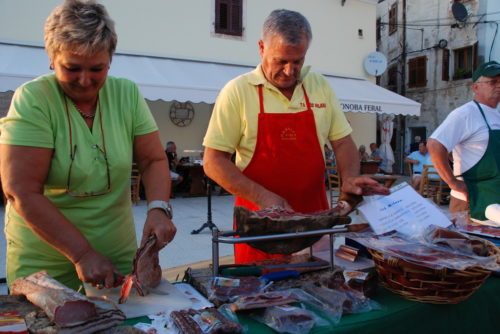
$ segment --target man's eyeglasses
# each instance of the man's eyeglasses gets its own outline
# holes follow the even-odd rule
[[[73,167],[76,157],[78,145],[73,145],[72,134],[72,130],[70,117],[67,102],[67,97],[64,96],[69,129],[70,151],[70,156],[71,162],[68,171],[66,187],[66,192],[69,196],[82,198],[85,197],[101,196],[111,192],[111,182],[110,169],[106,150],[102,119],[102,112],[99,113],[99,118],[102,141],[102,147],[96,144],[90,148],[97,150],[98,154],[94,159],[98,161],[102,160],[105,162],[107,186],[103,189],[97,191],[89,190],[75,190],[80,185],[75,185],[75,182],[72,183],[72,175]],[[100,110],[100,103],[98,99],[98,107]]]
[[[492,86],[494,86],[499,83],[500,83],[500,79],[490,79],[492,80],[487,80],[475,82],[478,83],[484,83],[488,84]]]

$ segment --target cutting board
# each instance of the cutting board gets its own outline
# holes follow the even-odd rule
[[[89,285],[85,284],[86,295],[92,297],[106,297],[113,301],[125,314],[127,319],[150,315],[169,310],[178,310],[192,307],[192,301],[188,298],[173,285],[163,278],[160,285],[147,295],[143,297],[137,294],[136,290],[132,288],[130,295],[126,303],[122,304],[118,304],[121,287],[109,289],[97,289]]]

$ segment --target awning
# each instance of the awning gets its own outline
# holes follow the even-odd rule
[[[163,57],[130,55],[117,53],[113,57],[110,75],[127,78],[135,82],[139,87],[144,97],[149,100],[182,101],[213,103],[219,91],[229,80],[254,68],[253,66],[177,59]],[[325,75],[335,91],[344,111],[412,115],[420,115],[420,104],[374,84],[365,79],[340,77],[331,75]],[[14,90],[22,83],[49,72],[49,63],[48,58],[43,48],[8,44],[0,44],[0,92]]]

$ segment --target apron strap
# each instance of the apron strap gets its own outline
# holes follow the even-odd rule
[[[493,130],[491,129],[489,124],[485,116],[481,106],[480,105],[476,100],[473,100],[476,104],[479,110],[480,111],[483,118],[484,119],[489,131]]]
[[[304,93],[305,100],[306,102],[307,110],[311,110],[310,102],[304,86],[303,84],[301,85]]]
[[[262,84],[258,86],[259,99],[260,109],[260,113],[264,114],[264,110],[263,93],[263,86]]]

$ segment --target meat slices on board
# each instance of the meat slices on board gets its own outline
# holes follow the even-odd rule
[[[153,233],[148,239],[144,245],[138,249],[134,258],[132,273],[127,276],[123,284],[119,301],[120,304],[125,303],[133,287],[135,288],[140,296],[144,296],[148,293],[148,289],[156,288],[161,282],[162,271],[159,262],[159,250],[155,246],[157,239]]]

